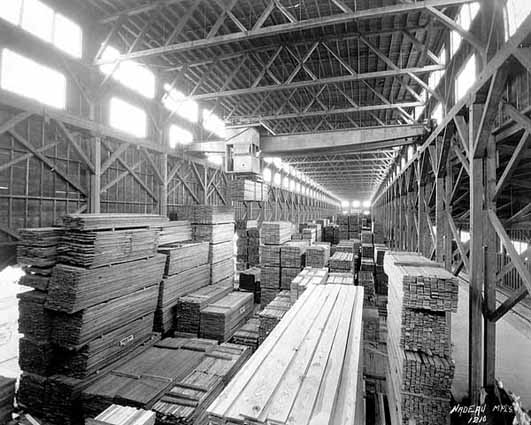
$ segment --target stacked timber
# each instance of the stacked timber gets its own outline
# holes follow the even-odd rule
[[[232,257],[221,261],[211,264],[210,280],[212,284],[222,283],[232,285],[234,284],[234,262]]]
[[[261,304],[266,305],[273,300],[280,290],[281,280],[281,270],[280,266],[281,262],[281,245],[267,245],[265,244],[260,246],[260,259],[261,279],[260,283],[261,289]]]
[[[299,241],[303,240],[303,236],[302,233],[295,233],[291,235],[291,240],[294,241]]]
[[[234,210],[232,207],[224,206],[202,205],[177,205],[169,218],[177,220],[186,220],[193,224],[213,224],[234,223]]]
[[[374,247],[375,275],[375,288],[376,294],[388,296],[387,295],[388,279],[383,266],[385,254],[388,250],[386,246],[382,244],[376,244],[375,242]],[[374,222],[373,226],[376,224]],[[376,233],[375,236],[376,239]]]
[[[193,236],[194,240],[201,241],[207,241],[212,244],[216,244],[234,240],[233,239],[234,233],[234,223],[222,223],[220,224],[192,224],[193,230]]]
[[[291,239],[292,230],[292,226],[290,222],[284,221],[279,221],[275,222],[262,222],[261,235],[262,243],[268,245],[280,245],[287,242]]]
[[[454,373],[454,364],[451,358],[450,333],[446,318],[448,313],[457,311],[457,300],[458,288],[456,278],[439,265],[415,253],[388,252],[384,259],[384,267],[390,281],[387,328],[388,332],[389,367],[388,374],[388,389],[392,411],[404,423],[413,420],[420,424],[442,424],[446,422],[449,409],[450,391]]]
[[[165,393],[171,389],[173,383],[180,381],[196,368],[210,351],[215,348],[217,342],[209,340],[173,338],[163,340],[108,372],[101,375],[88,386],[82,389],[82,404],[84,415],[92,417],[115,403],[149,410]]]
[[[165,276],[169,276],[181,273],[192,268],[200,266],[208,263],[209,255],[209,244],[205,242],[184,242],[182,243],[177,243],[167,246],[159,248],[159,253],[166,255]]]
[[[374,273],[375,269],[374,262],[372,258],[363,258],[362,256],[360,269],[358,273],[358,285],[363,286],[365,289],[364,293],[365,299],[365,306],[375,306],[375,298],[376,294],[375,289],[375,277]]]
[[[383,266],[385,254],[388,250],[388,248],[383,244],[376,244],[375,242],[374,247],[374,261],[376,265]]]
[[[222,280],[228,276],[233,274],[234,264],[233,259],[234,253],[234,249],[233,240],[228,241],[216,244],[209,244],[209,261],[212,265],[213,274],[212,283],[218,282]],[[218,273],[214,273],[214,264],[228,263],[230,260],[230,270],[228,274],[224,275],[219,275]]]
[[[361,357],[361,346],[363,289],[353,286],[331,285],[310,286],[286,314],[260,347],[208,409],[210,424],[246,423],[261,424],[306,424],[310,423],[329,424],[359,424],[364,423]]]
[[[371,307],[365,306],[363,312],[363,338],[364,344],[372,345],[373,347],[377,347],[380,340],[379,330],[380,328],[380,321],[378,309]]]
[[[97,415],[94,419],[88,418],[85,421],[85,425],[154,425],[156,417],[154,412],[127,406],[122,406],[114,404],[105,409],[102,413]]]
[[[241,272],[239,278],[239,291],[249,292],[253,293],[254,297],[254,304],[260,304],[261,286],[261,269],[257,267],[253,267]]]
[[[315,246],[308,247],[306,251],[306,265],[310,267],[316,268],[320,268],[327,267],[329,262],[330,254],[330,245],[313,245]]]
[[[354,256],[352,253],[342,252],[337,252],[329,259],[330,271],[333,272],[353,272],[354,268]]]
[[[176,309],[177,325],[176,330],[179,332],[193,334],[198,336],[200,331],[200,313],[206,306],[219,300],[229,294],[233,290],[232,286],[220,284],[214,284],[202,288],[185,296],[179,298]]]
[[[283,267],[282,269],[281,267],[280,288],[282,290],[289,290],[291,286],[293,280],[297,277],[301,270],[300,268],[289,268]]]
[[[374,245],[371,243],[362,243],[361,248],[361,256],[362,258],[373,259],[374,257]]]
[[[335,252],[341,252],[352,253],[356,255],[358,254],[360,245],[360,241],[357,239],[350,239],[348,240],[340,240],[335,249]]]
[[[260,264],[270,266],[280,267],[281,263],[281,245],[260,245]]]
[[[330,272],[328,275],[326,282],[327,285],[331,284],[342,285],[354,285],[354,274],[352,273],[336,272]]]
[[[248,248],[247,225],[247,220],[235,220],[235,232],[237,236],[236,243],[236,264],[237,270],[244,270],[248,268]]]
[[[159,215],[149,214],[124,214],[95,213],[91,214],[71,214],[67,215],[62,218],[63,226],[68,230],[88,231],[101,230],[128,229],[129,228],[159,228],[168,222],[168,218]]]
[[[253,353],[258,348],[259,342],[259,335],[260,319],[257,317],[251,317],[246,323],[235,332],[233,337],[231,341],[236,344],[243,345],[250,347]]]
[[[17,404],[23,408],[27,412],[39,417],[43,415],[46,396],[46,385],[47,377],[29,372],[23,370],[23,371],[20,377],[16,399],[17,397]]]
[[[228,341],[233,335],[236,330],[246,321],[253,311],[253,302],[254,298],[252,294],[241,292],[232,292],[221,299],[209,305],[201,311],[200,318],[200,334],[202,338],[214,339],[223,342]]]
[[[277,325],[285,314],[290,309],[292,304],[290,294],[288,291],[281,291],[262,311],[258,313],[259,319],[259,344],[262,344],[265,339]]]
[[[269,189],[268,185],[263,183],[245,179],[236,179],[231,181],[230,187],[231,195],[231,200],[240,202],[249,201],[264,202],[268,200]]]
[[[315,242],[317,239],[317,230],[314,228],[304,228],[302,234],[302,239],[305,240],[309,241],[311,243]]]
[[[338,244],[340,239],[339,236],[339,228],[338,226],[334,224],[335,225],[329,225],[324,228],[323,233],[323,240],[324,242],[328,242],[332,244]]]
[[[383,225],[381,223],[373,222],[372,225],[372,231],[374,235],[374,244],[385,244],[385,233]]]
[[[314,223],[309,223],[308,226],[309,229],[315,229],[315,241],[318,242],[322,242],[322,226],[321,224],[317,222],[312,222]]]
[[[338,238],[341,240],[348,240],[349,238],[349,217],[346,215],[340,215],[337,217],[338,231]]]
[[[259,265],[260,261],[260,233],[258,227],[248,227],[247,232],[247,246],[248,266],[255,266]]]
[[[178,382],[155,403],[152,409],[157,414],[157,424],[164,425],[206,425],[208,421],[206,414],[206,409],[225,387],[250,356],[251,351],[248,347],[231,343],[223,343],[207,353],[201,363],[188,375]]]
[[[15,389],[16,379],[0,376],[0,424],[6,424],[12,420],[12,414],[14,406]]]
[[[328,268],[319,268],[305,267],[292,281],[290,288],[290,300],[292,304],[295,302],[310,285],[318,285],[325,284],[327,280],[328,274]]]
[[[49,227],[47,228],[27,228],[18,230],[20,240],[17,246],[17,262],[25,268],[30,270],[30,276],[34,273],[40,276],[49,276],[53,267],[57,261],[57,250],[58,244],[62,231],[60,228]],[[34,286],[25,283],[26,286]]]
[[[160,247],[186,241],[192,240],[192,228],[190,222],[186,220],[179,221],[170,221],[163,224],[161,228],[159,239],[159,247]]]
[[[305,265],[306,257],[306,251],[309,245],[307,241],[290,241],[282,245],[280,255],[281,260],[280,281],[280,289],[285,290],[289,290],[292,281],[299,273]]]
[[[368,244],[373,245],[374,243],[373,237],[373,233],[369,231],[363,230],[361,233],[361,240],[362,244]]]

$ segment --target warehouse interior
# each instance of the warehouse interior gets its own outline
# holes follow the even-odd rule
[[[0,3],[0,424],[135,425],[308,424],[345,425],[531,424],[531,175],[527,161],[531,156],[531,1],[521,0],[5,0]]]

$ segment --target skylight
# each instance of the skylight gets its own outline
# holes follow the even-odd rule
[[[147,134],[147,119],[145,111],[118,98],[112,98],[110,102],[110,125],[119,130],[140,138],[145,138]]]

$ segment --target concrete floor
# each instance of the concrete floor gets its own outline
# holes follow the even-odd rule
[[[531,315],[525,314],[531,310],[519,307],[516,311],[512,311],[497,322],[496,377],[504,383],[505,388],[521,397],[523,407],[531,408]],[[453,357],[456,363],[456,370],[453,388],[454,397],[460,401],[467,393],[468,353],[468,282],[460,279],[458,310],[457,314],[452,314],[452,331]],[[500,301],[504,299],[503,294],[499,294]]]

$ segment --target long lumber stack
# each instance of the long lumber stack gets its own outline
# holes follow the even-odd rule
[[[264,202],[268,200],[269,188],[267,184],[246,179],[236,179],[231,182],[230,186],[231,196],[231,200],[240,202],[249,201]]]
[[[273,300],[280,290],[281,278],[281,271],[280,267],[281,261],[281,246],[277,244],[271,245],[264,244],[260,246],[261,291],[261,304],[266,305]]]
[[[3,424],[10,422],[12,419],[12,414],[14,406],[14,402],[15,390],[16,379],[0,376],[0,423]]]
[[[247,423],[260,424],[301,424],[318,423],[324,425],[364,423],[362,377],[360,358],[361,352],[361,333],[363,289],[353,286],[331,285],[321,285],[309,287],[221,394],[208,409],[210,425]]]
[[[399,252],[388,252],[384,259],[384,269],[389,278],[388,329],[388,344],[389,356],[388,387],[390,405],[394,414],[405,424],[412,419],[418,424],[446,424],[449,409],[450,391],[454,373],[454,364],[451,358],[450,333],[446,318],[448,313],[457,311],[457,302],[458,286],[456,278],[441,266],[415,253]]]
[[[159,239],[159,247],[161,247],[170,244],[192,240],[192,228],[190,222],[186,220],[179,221],[170,221],[163,224],[161,228]]]
[[[287,242],[291,239],[292,230],[292,226],[290,222],[284,221],[279,221],[275,222],[262,222],[261,235],[262,243],[268,245],[280,245]]]
[[[292,281],[290,287],[290,298],[292,305],[310,285],[320,285],[326,283],[329,274],[328,272],[328,268],[319,268],[305,267]]]
[[[331,272],[354,272],[354,255],[351,253],[341,252],[337,252],[329,259],[330,269]]]
[[[127,406],[122,406],[113,404],[93,419],[87,418],[84,425],[155,425],[155,413],[150,411]]]
[[[326,281],[326,284],[350,285],[354,285],[354,273],[330,272]]]
[[[292,304],[289,292],[287,291],[282,291],[258,314],[259,318],[259,344],[263,343],[265,339],[271,332],[290,308]]]
[[[246,323],[235,332],[233,337],[231,341],[236,344],[243,345],[250,347],[253,353],[258,347],[259,343],[259,335],[260,319],[256,317],[251,317]]]
[[[71,214],[67,215],[62,218],[63,225],[66,229],[71,230],[86,231],[123,229],[132,228],[159,228],[169,221],[167,218],[159,215],[149,214],[119,214],[97,213],[91,214]]]

